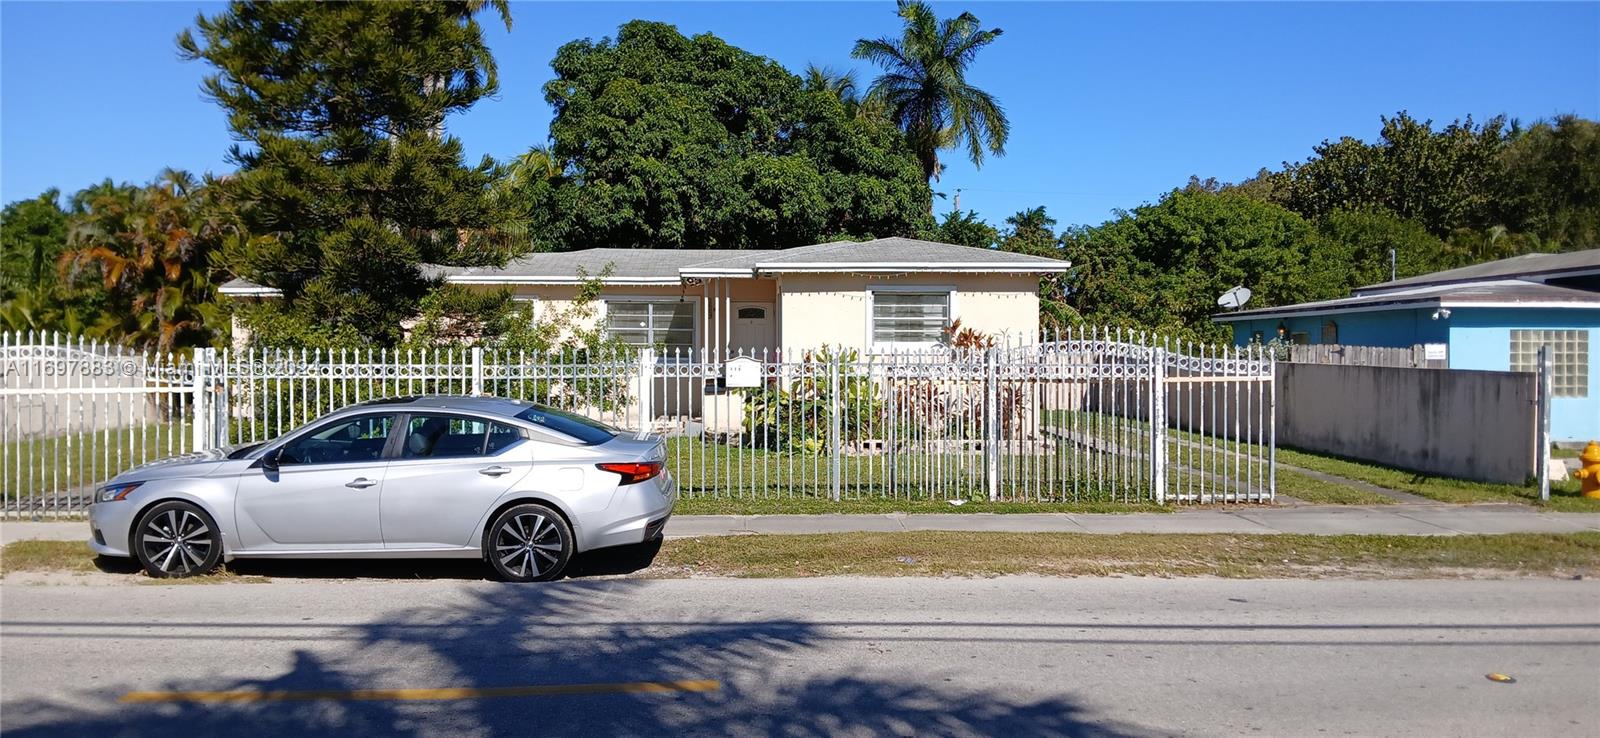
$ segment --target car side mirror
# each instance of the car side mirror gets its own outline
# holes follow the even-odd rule
[[[277,472],[280,468],[282,452],[281,448],[276,448],[267,452],[261,459],[261,468],[266,472]]]

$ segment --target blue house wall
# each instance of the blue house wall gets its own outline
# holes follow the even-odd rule
[[[1337,343],[1345,345],[1408,347],[1421,343],[1442,343],[1448,339],[1447,321],[1431,319],[1433,310],[1429,308],[1358,312],[1297,317],[1257,319],[1232,323],[1235,345],[1246,345],[1258,331],[1264,343],[1276,337],[1280,323],[1286,330],[1286,337],[1298,332],[1306,333],[1311,344],[1322,344],[1323,324],[1331,319],[1337,326]]]
[[[1259,319],[1232,323],[1235,345],[1247,345],[1258,331],[1265,342],[1277,336],[1280,323],[1288,333],[1305,332],[1312,344],[1322,343],[1322,324],[1330,319],[1338,325],[1338,343],[1348,345],[1407,347],[1423,343],[1447,343],[1450,369],[1510,371],[1510,336],[1512,329],[1584,329],[1589,331],[1588,392],[1585,398],[1552,398],[1551,436],[1554,441],[1600,440],[1600,309],[1452,308],[1449,318],[1432,319],[1433,308],[1323,314],[1314,316]]]
[[[1600,309],[1590,310],[1567,309],[1555,310],[1487,308],[1454,310],[1449,320],[1449,364],[1451,368],[1502,371],[1510,371],[1510,334],[1512,329],[1585,329],[1589,331],[1588,392],[1584,398],[1554,397],[1551,401],[1551,438],[1556,441],[1600,440]]]

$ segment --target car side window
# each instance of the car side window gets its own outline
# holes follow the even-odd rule
[[[492,455],[523,438],[521,431],[511,426],[475,418],[441,414],[412,414],[407,423],[405,437],[401,447],[401,457],[410,459],[429,458],[455,458]]]
[[[331,422],[293,440],[281,447],[279,465],[307,465],[372,461],[379,460],[395,422],[393,414],[359,416]]]
[[[523,434],[518,428],[499,423],[490,423],[485,449],[485,455],[492,455],[523,439]]]

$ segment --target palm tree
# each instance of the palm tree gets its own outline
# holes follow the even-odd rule
[[[1049,233],[1053,236],[1053,228],[1057,223],[1056,219],[1048,215],[1044,206],[1038,206],[1033,208],[1022,210],[1007,218],[1005,222],[1012,227],[1013,235],[1022,235],[1028,233]]]
[[[1005,222],[1011,228],[1001,241],[1000,246],[1002,250],[1041,255],[1054,256],[1058,251],[1057,237],[1053,227],[1057,224],[1057,220],[1048,215],[1044,206],[1022,210],[1007,218]]]
[[[966,71],[978,52],[1001,35],[1002,29],[981,30],[978,19],[969,12],[941,22],[921,0],[899,0],[898,13],[906,25],[900,38],[858,39],[851,56],[873,62],[885,71],[870,86],[867,97],[880,103],[906,135],[930,182],[938,179],[942,170],[937,151],[964,145],[974,165],[981,166],[985,153],[1003,155],[1010,127],[1000,104],[988,93],[966,82]]]
[[[210,255],[215,243],[211,231],[217,227],[200,209],[199,183],[188,173],[168,169],[153,183],[143,187],[103,186],[74,204],[82,210],[69,234],[69,247],[60,260],[67,284],[97,273],[108,296],[106,308],[90,332],[132,345],[168,351],[179,346],[207,345],[222,335],[220,314],[215,305]]]
[[[830,67],[822,67],[809,63],[802,75],[803,87],[808,91],[826,91],[836,97],[849,108],[859,102],[859,93],[855,71],[839,72]]]

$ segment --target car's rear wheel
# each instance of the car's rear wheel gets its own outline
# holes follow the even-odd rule
[[[523,582],[554,580],[561,575],[571,558],[574,546],[572,531],[563,518],[552,509],[542,504],[531,503],[514,506],[501,513],[490,525],[485,542],[485,557],[498,576],[506,581]]]
[[[132,547],[140,563],[152,578],[174,578],[201,575],[214,570],[222,558],[222,543],[220,533],[214,521],[204,510],[189,502],[169,501],[153,506],[140,517],[134,528]]]

